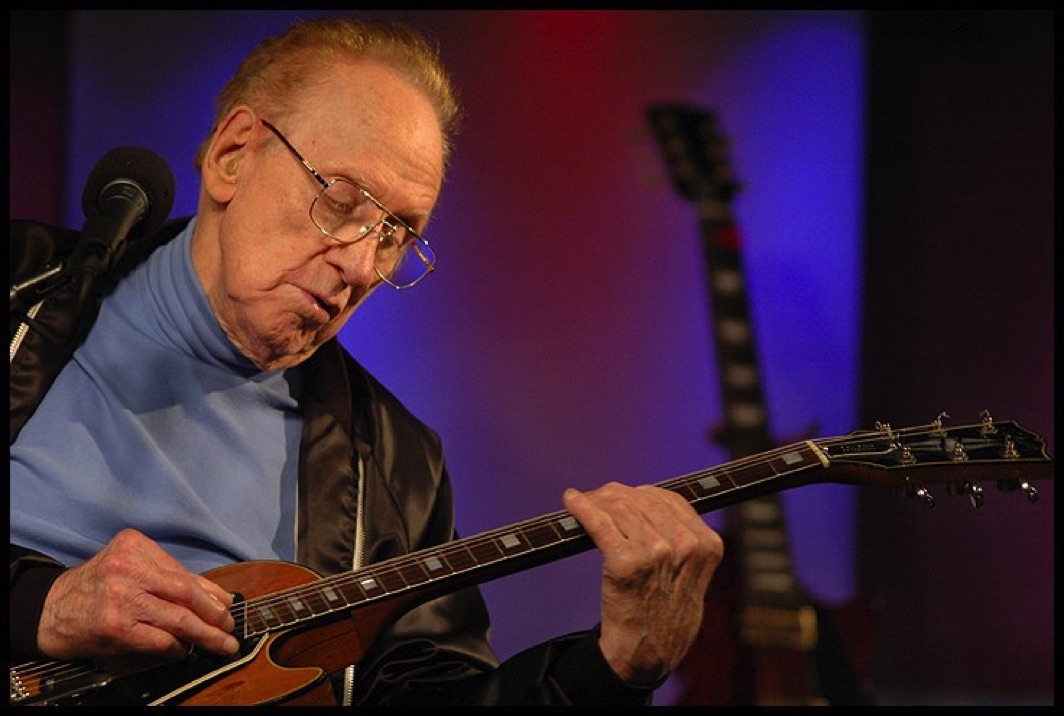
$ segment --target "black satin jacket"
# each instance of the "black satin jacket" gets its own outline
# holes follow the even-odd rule
[[[324,576],[340,574],[359,567],[454,539],[456,534],[451,487],[438,434],[414,416],[334,339],[309,358],[301,405],[304,418],[298,482],[297,562]],[[600,703],[650,704],[650,691],[626,686],[608,666],[597,645],[597,628],[561,637],[531,648],[500,664],[488,644],[489,616],[478,588],[468,586],[412,608],[376,635],[355,668],[351,700],[357,704],[434,703],[559,705]],[[11,444],[95,319],[95,307],[80,308],[72,284],[40,301],[28,291],[10,307],[10,438]],[[42,657],[36,648],[36,631],[47,590],[65,567],[46,556],[10,544],[10,655],[13,664]],[[48,266],[58,265],[78,241],[78,233],[24,220],[11,222],[11,286],[19,286]],[[170,221],[154,236],[132,242],[111,272],[100,279],[101,296],[155,248],[176,236],[187,225],[188,218]],[[343,670],[332,677],[340,702]]]

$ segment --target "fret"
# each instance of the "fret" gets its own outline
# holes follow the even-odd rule
[[[298,622],[299,620],[290,596],[275,595],[270,601],[268,607],[262,607],[270,612],[275,620],[274,625],[290,625]]]
[[[787,573],[771,572],[752,572],[748,575],[750,586],[752,591],[759,592],[783,594],[792,594],[796,589],[794,580],[791,574]]]
[[[765,421],[765,415],[763,407],[759,404],[747,403],[733,403],[728,406],[728,414],[732,422],[739,428],[745,428],[763,425]]]
[[[438,579],[454,572],[450,565],[444,560],[442,555],[432,554],[421,559],[421,565],[430,579]]]
[[[442,548],[439,553],[454,572],[462,572],[476,566],[477,562],[471,553],[466,547],[464,543],[458,543],[458,544]]]
[[[729,474],[733,475],[734,482],[740,486],[748,486],[775,476],[776,472],[771,467],[770,462],[762,462],[746,465],[740,465],[729,469]]]
[[[401,565],[396,568],[406,585],[411,586],[415,586],[426,583],[431,579],[428,574],[419,562],[407,560]]]
[[[246,637],[250,635],[267,631],[268,627],[249,606],[248,602],[244,601],[235,605],[231,612],[237,625],[243,624],[243,630],[242,635]]]
[[[394,569],[376,569],[375,573],[380,586],[387,592],[396,592],[401,591],[408,586],[399,571]]]
[[[782,529],[782,524],[781,526],[769,529],[752,526],[747,529],[745,527],[742,536],[742,543],[746,546],[758,548],[770,549],[787,548],[787,542],[786,534]]]
[[[285,599],[287,606],[290,607],[295,621],[301,621],[313,616],[313,611],[306,600],[307,593],[303,590],[290,593]]]
[[[488,564],[496,561],[504,554],[494,540],[483,540],[472,546],[469,551],[479,565]]]
[[[329,613],[331,610],[323,595],[320,582],[300,589],[301,598],[308,612],[308,616],[312,616]]]
[[[716,474],[704,473],[694,477],[690,476],[678,479],[671,482],[663,483],[659,486],[676,492],[693,504],[731,488],[734,484],[725,487],[720,480],[726,476],[718,470]]]
[[[738,321],[727,318],[722,318],[718,321],[717,334],[720,340],[729,345],[744,345],[749,343],[750,337],[750,332],[749,325],[744,321]]]
[[[744,364],[735,363],[731,363],[723,367],[723,376],[726,386],[736,388],[749,388],[759,386],[759,378],[757,368],[752,364],[748,363]]]
[[[812,458],[814,457],[811,450],[805,448],[804,452],[799,447],[782,454],[768,461],[777,474],[784,474],[795,471],[801,467],[807,467],[811,465],[820,465],[820,461]]]
[[[706,496],[717,493],[717,488],[721,488],[722,484],[717,476],[706,475],[693,483],[703,490]],[[732,481],[732,487],[734,487],[734,481]]]
[[[360,600],[347,600],[345,596],[334,583],[335,579],[327,580],[319,587],[318,592],[329,611],[334,611],[339,608],[353,603]]]
[[[774,522],[778,522],[781,516],[782,512],[779,505],[775,501],[761,500],[755,500],[743,503],[738,506],[739,511],[743,518],[751,521],[763,523]]]
[[[334,585],[341,596],[348,604],[353,604],[360,603],[368,599],[365,589],[362,587],[359,572],[350,573],[343,579],[334,581]]]
[[[571,535],[582,531],[578,522],[575,518],[570,515],[566,515],[559,520],[557,524],[560,529],[566,534]]]
[[[261,633],[269,631],[280,626],[281,622],[272,608],[269,603],[262,600],[256,600],[252,602],[245,603],[245,622],[248,630],[252,633]]]
[[[541,524],[530,527],[525,530],[525,537],[533,548],[541,548],[558,542],[561,536],[553,521],[543,524]]]
[[[766,572],[781,571],[785,571],[790,569],[791,563],[788,555],[782,551],[747,551],[746,556],[748,566],[755,570]]]
[[[367,599],[380,596],[387,592],[372,574],[359,575],[355,583]]]
[[[500,534],[495,538],[495,544],[503,555],[510,555],[527,551],[531,547],[520,531],[513,531]]]
[[[669,487],[670,490],[679,494],[689,502],[693,502],[703,495],[699,494],[704,490],[698,482],[692,481],[683,481],[676,485]]]
[[[715,273],[712,279],[711,286],[716,293],[723,296],[734,296],[739,294],[744,290],[742,273],[738,270],[734,269],[723,269]]]

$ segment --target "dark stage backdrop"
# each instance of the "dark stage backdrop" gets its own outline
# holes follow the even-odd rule
[[[1020,12],[884,13],[797,11],[482,12],[424,11],[356,14],[410,22],[436,33],[470,112],[430,235],[441,251],[441,272],[409,294],[376,296],[340,336],[346,345],[444,436],[465,535],[556,510],[563,487],[661,480],[728,459],[706,436],[721,410],[695,207],[674,192],[642,113],[649,103],[680,100],[718,111],[742,188],[735,201],[772,430],[779,437],[838,434],[883,421],[897,426],[926,423],[945,409],[954,423],[972,422],[985,407],[1000,419],[1015,418],[1053,441],[1053,14]],[[1015,495],[991,494],[981,511],[943,494],[935,511],[875,489],[815,485],[784,494],[798,577],[818,602],[837,606],[869,590],[881,599],[869,676],[882,703],[1050,703],[1053,690],[1053,496],[1051,483],[1036,506]],[[10,195],[13,216],[81,225],[81,188],[95,161],[114,145],[148,146],[166,157],[179,180],[174,215],[194,212],[196,183],[190,159],[209,126],[213,96],[254,42],[311,11],[13,12]],[[560,632],[587,627],[597,619],[598,556],[592,552],[483,586],[496,623],[492,640],[502,657]],[[669,703],[680,684],[669,683],[657,702]]]
[[[884,420],[896,424],[925,421],[944,409],[953,423],[976,421],[981,410],[1019,421],[1055,443],[1054,207],[1059,190],[1054,181],[1055,119],[1052,12],[873,13],[869,18],[864,312],[862,322],[862,423]],[[887,608],[880,624],[875,670],[881,682],[911,694],[939,693],[945,701],[965,703],[973,693],[1045,704],[1055,682],[1054,484],[1039,484],[1042,500],[1031,506],[1018,494],[996,494],[989,484],[986,506],[976,512],[965,499],[940,497],[933,513],[907,503],[860,496],[861,576],[881,591]]]

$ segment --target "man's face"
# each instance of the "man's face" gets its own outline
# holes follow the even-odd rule
[[[250,126],[249,151],[238,156],[227,200],[214,205],[214,212],[203,212],[193,246],[193,261],[217,318],[234,344],[261,369],[277,369],[299,364],[339,331],[360,303],[381,283],[374,268],[375,234],[353,244],[340,244],[324,236],[310,218],[310,206],[322,187],[274,134],[256,120]],[[320,82],[301,91],[296,111],[283,118],[259,116],[275,125],[299,153],[325,178],[345,177],[364,188],[416,231],[422,231],[436,202],[443,177],[442,134],[431,103],[393,71],[377,63],[364,61],[323,69]]]

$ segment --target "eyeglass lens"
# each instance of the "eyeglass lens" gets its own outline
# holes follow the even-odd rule
[[[319,228],[331,237],[343,243],[353,243],[373,233],[377,241],[376,271],[394,285],[402,287],[418,282],[435,262],[430,248],[413,240],[403,224],[378,206],[357,187],[346,181],[338,180],[331,183],[317,198],[311,208],[311,217]]]

